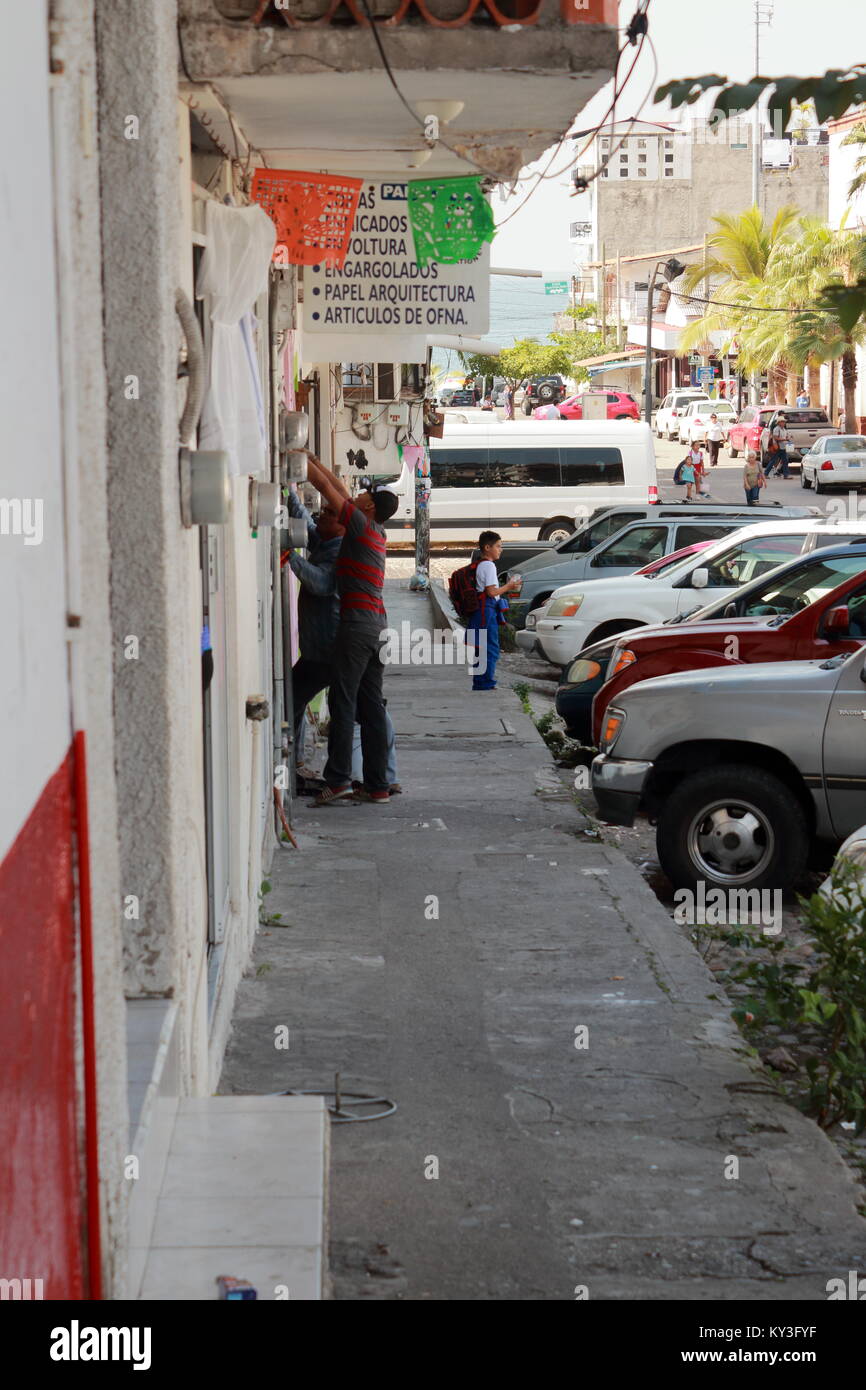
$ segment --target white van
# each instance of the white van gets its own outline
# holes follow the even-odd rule
[[[431,439],[430,542],[472,540],[483,529],[493,528],[509,540],[557,540],[565,538],[598,507],[626,503],[645,503],[658,501],[654,445],[648,424],[631,421],[546,421],[530,419],[507,422],[487,419],[446,425],[443,439]],[[411,539],[414,532],[414,477],[405,464],[396,490],[400,495],[400,506],[388,529],[396,539]]]

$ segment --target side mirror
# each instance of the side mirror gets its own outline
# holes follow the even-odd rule
[[[709,579],[709,573],[707,567],[702,567],[693,571],[691,575],[691,587],[695,589],[702,589],[707,587]]]
[[[825,615],[823,626],[824,636],[832,635],[841,636],[847,635],[849,631],[849,614],[846,606],[838,606],[830,609]]]

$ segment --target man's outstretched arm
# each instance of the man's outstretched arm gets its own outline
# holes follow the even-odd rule
[[[335,476],[331,471],[323,466],[318,458],[307,451],[308,463],[307,467],[308,479],[312,484],[327,500],[339,514],[346,502],[352,500],[350,493],[342,481]]]

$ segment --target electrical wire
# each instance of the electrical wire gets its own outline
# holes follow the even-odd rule
[[[821,309],[816,306],[803,306],[795,308],[779,306],[766,306],[752,305],[748,303],[727,302],[693,295],[671,288],[670,292],[672,297],[697,303],[709,305],[715,308],[726,308],[738,310],[743,313],[765,312],[770,313],[784,313],[796,315],[802,315],[806,313],[818,313],[826,316],[831,314],[830,310]]]
[[[369,4],[369,0],[361,0],[384,69],[390,83],[399,99],[414,121],[426,132],[426,123],[424,119],[407,100],[398,83],[391,67]],[[467,154],[462,154],[439,134],[435,142],[442,145],[459,159],[474,166],[481,174],[491,177],[493,172]]]
[[[636,53],[621,83],[617,86],[617,76],[621,60],[627,45],[623,45],[618,52],[614,70],[614,92],[609,106],[580,149],[570,155],[568,163],[552,173],[548,172],[565,141],[571,137],[566,133],[555,148],[547,165],[519,206],[497,224],[497,232],[524,208],[542,182],[559,178],[576,165],[599,135],[609,117],[613,117],[618,99],[625,90],[642,52],[645,43],[649,43],[654,65],[653,79],[635,115],[630,118],[628,129],[617,144],[609,151],[607,158],[585,183],[585,188],[575,191],[583,191],[607,169],[611,160],[628,138],[654,90],[658,71],[658,61],[655,47],[646,28],[641,35]],[[645,0],[643,7],[636,12],[632,26],[640,14],[645,20],[650,0]],[[611,139],[613,139],[613,120],[611,120]]]

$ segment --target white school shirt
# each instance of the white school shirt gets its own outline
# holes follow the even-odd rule
[[[479,593],[483,593],[488,586],[492,585],[498,588],[498,576],[496,566],[494,562],[489,560],[479,562],[476,572],[476,585]]]
[[[720,423],[717,422],[714,426],[711,422],[707,427],[706,436],[708,441],[721,441],[723,438],[723,429]]]

